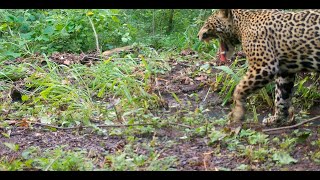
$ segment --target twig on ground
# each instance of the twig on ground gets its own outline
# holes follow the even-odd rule
[[[214,153],[214,151],[209,152],[203,153],[204,157],[203,158],[203,164],[206,172],[207,170],[208,172],[207,163],[208,156]]]
[[[314,117],[305,121],[299,123],[294,125],[282,127],[277,128],[263,129],[262,132],[267,132],[280,130],[284,130],[294,128],[310,122],[320,119],[320,116],[315,116],[317,117]]]
[[[211,86],[210,86],[207,92],[205,98],[201,101],[204,102],[205,102],[209,93],[211,89]]]

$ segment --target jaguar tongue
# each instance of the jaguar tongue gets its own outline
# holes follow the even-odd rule
[[[220,40],[219,54],[219,58],[221,62],[226,62],[226,58],[227,60],[226,55],[226,49],[225,44],[221,41]]]

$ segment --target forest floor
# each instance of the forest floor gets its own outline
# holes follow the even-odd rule
[[[12,118],[3,119],[10,126],[0,127],[0,169],[9,170],[50,170],[56,166],[60,166],[55,162],[66,163],[73,160],[64,155],[69,154],[80,163],[90,162],[94,165],[92,169],[109,170],[175,170],[188,171],[199,170],[204,171],[271,170],[292,170],[297,171],[301,170],[320,171],[320,144],[319,127],[316,122],[307,124],[294,129],[262,133],[260,127],[253,130],[242,130],[232,135],[232,131],[227,126],[224,120],[232,105],[228,102],[225,106],[221,106],[223,99],[219,93],[220,85],[215,85],[211,77],[204,73],[191,74],[197,69],[210,67],[210,74],[218,73],[218,70],[211,68],[217,64],[205,62],[199,59],[180,61],[168,58],[167,62],[171,68],[169,72],[159,75],[152,81],[153,85],[151,90],[162,97],[163,107],[151,110],[152,113],[163,119],[176,118],[176,123],[155,127],[151,132],[131,134],[126,133],[118,134],[100,134],[87,127],[68,129],[53,128],[39,123],[20,127]],[[70,64],[79,62],[77,55],[69,54],[56,54],[50,58],[58,62],[60,56],[68,57],[59,64]],[[187,124],[183,122],[197,118],[195,114],[201,110],[202,123],[213,124],[209,126],[202,126],[199,130],[197,124]],[[257,110],[259,121],[269,113],[273,113],[271,109],[262,105]],[[317,116],[320,107],[318,103],[309,110],[309,117]],[[37,166],[28,164],[26,160],[32,158]],[[123,129],[132,127],[109,127]],[[189,55],[181,54],[182,59]],[[198,129],[199,133],[189,132]],[[71,154],[79,150],[80,154]],[[182,122],[178,118],[186,119]],[[61,147],[59,154],[57,147]],[[127,138],[133,136],[134,140]],[[19,59],[21,63],[25,59]],[[81,156],[82,160],[76,159]],[[89,60],[84,63],[91,63]],[[59,161],[63,156],[64,160]],[[69,170],[75,167],[69,167]],[[64,170],[61,166],[60,170]]]

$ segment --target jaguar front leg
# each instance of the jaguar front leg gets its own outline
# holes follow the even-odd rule
[[[275,125],[280,126],[290,124],[294,119],[293,112],[293,108],[291,104],[291,100],[293,92],[293,88],[295,79],[295,74],[283,73],[278,75],[277,75],[276,79],[275,100],[275,112],[273,116],[266,118],[263,120],[263,124],[268,126]]]
[[[236,87],[234,92],[233,95],[234,106],[232,110],[229,114],[229,120],[233,123],[240,123],[244,120],[245,110],[246,110],[245,105],[245,101],[248,96],[253,92],[263,87],[271,81],[274,77],[274,72],[271,71],[261,70],[260,66],[257,67],[253,66],[254,67],[249,67],[247,72],[246,74],[239,83]]]

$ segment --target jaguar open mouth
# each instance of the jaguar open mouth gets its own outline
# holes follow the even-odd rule
[[[227,53],[229,50],[229,49],[226,43],[221,40],[218,42],[220,43],[219,52],[218,51],[219,58],[221,62],[226,62],[227,60]]]

